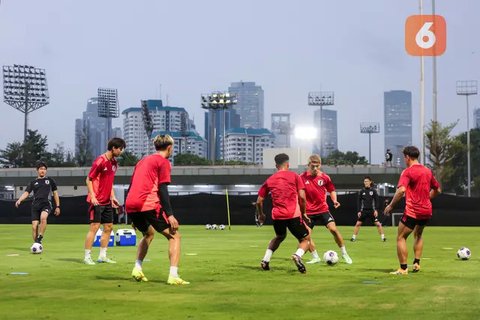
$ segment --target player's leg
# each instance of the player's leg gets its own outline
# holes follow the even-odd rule
[[[32,204],[31,211],[32,231],[32,237],[34,242],[38,241],[37,240],[39,223],[40,222],[41,208],[38,208],[33,205]]]
[[[39,225],[39,220],[32,220],[32,237],[34,242],[36,242],[37,238],[38,227]]]
[[[106,206],[100,206],[101,210],[101,222],[103,226],[103,230],[100,241],[100,250],[97,262],[102,263],[115,263],[117,262],[107,257],[107,252],[108,246],[110,239],[111,233],[113,229],[113,219],[114,209],[110,204]]]
[[[362,225],[364,221],[366,216],[365,215],[363,211],[362,211],[360,216],[358,218],[354,228],[353,234],[350,240],[351,241],[353,242],[356,241],[356,238],[359,232],[360,228]]]
[[[264,270],[270,270],[269,265],[273,252],[277,250],[280,245],[286,237],[286,231],[287,229],[285,220],[274,220],[273,225],[275,233],[275,236],[269,243],[264,256],[261,262],[261,268]]]
[[[413,232],[414,234],[414,255],[413,268],[413,272],[417,272],[420,271],[420,261],[423,251],[423,232],[425,225],[416,225]]]
[[[48,211],[44,210],[43,210],[40,215],[40,222],[38,228],[38,233],[37,235],[36,242],[41,243],[42,243],[43,238],[47,227],[47,220],[49,213]]]
[[[399,261],[400,267],[397,271],[392,272],[392,274],[397,274],[399,275],[408,274],[407,265],[408,251],[406,242],[408,237],[413,230],[414,226],[411,224],[411,220],[405,214],[400,221],[398,228],[397,239],[397,256]]]
[[[143,262],[148,252],[149,247],[154,238],[155,233],[155,229],[150,225],[145,217],[147,213],[143,212],[139,212],[130,214],[133,226],[137,229],[142,232],[143,236],[138,245],[137,250],[135,265],[132,271],[132,276],[136,281],[143,282],[147,282],[148,280],[145,276],[143,272]]]
[[[352,264],[353,262],[347,252],[343,238],[341,234],[336,225],[335,221],[329,221],[331,222],[327,223],[326,227],[330,232],[333,235],[334,239],[338,246],[341,250],[343,260],[348,264]]]
[[[374,222],[377,228],[378,232],[381,237],[381,240],[385,242],[386,240],[383,229],[382,225],[378,219],[378,217],[375,217],[374,220]]]
[[[85,240],[84,248],[85,250],[84,263],[89,265],[93,265],[95,264],[91,257],[91,252],[95,238],[96,234],[100,227],[101,218],[101,214],[100,210],[94,208],[99,206],[89,206],[89,217],[90,225]]]
[[[190,283],[180,278],[178,271],[181,249],[181,235],[178,230],[172,233],[170,228],[166,228],[168,229],[163,230],[162,234],[166,237],[169,243],[169,256],[170,266],[169,275],[167,283],[173,285],[186,285],[190,284]]]
[[[306,273],[306,269],[303,263],[302,258],[305,252],[309,249],[311,240],[310,234],[308,229],[304,222],[299,218],[295,218],[287,220],[287,226],[289,230],[297,239],[299,243],[296,251],[291,257],[299,272]]]

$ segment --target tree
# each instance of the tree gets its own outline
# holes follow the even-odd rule
[[[47,142],[47,136],[43,137],[37,130],[28,130],[26,139],[23,145],[23,156],[22,167],[35,167],[38,161],[42,160],[44,161],[49,158],[49,153],[47,150],[48,143]]]
[[[322,163],[326,165],[364,165],[368,164],[368,162],[364,156],[360,156],[357,152],[348,151],[344,153],[338,150],[335,150],[329,154],[329,156],[322,160]]]
[[[0,150],[0,163],[5,166],[10,167],[21,167],[23,162],[23,148],[22,143],[18,142],[8,143],[5,150]]]
[[[139,160],[139,159],[136,155],[131,152],[127,150],[124,150],[120,157],[117,158],[117,160],[120,166],[135,166]]]
[[[209,165],[210,161],[206,159],[190,153],[182,153],[184,154],[179,154],[174,157],[174,165],[177,166],[182,166],[201,165]]]
[[[53,150],[49,155],[46,162],[48,166],[55,167],[68,167],[75,166],[75,162],[73,160],[71,153],[66,151],[64,146],[63,143],[57,143],[55,148]]]

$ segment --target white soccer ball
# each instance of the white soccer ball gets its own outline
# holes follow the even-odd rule
[[[336,252],[332,250],[329,250],[325,252],[323,256],[323,260],[329,265],[334,265],[339,262],[339,258]]]
[[[30,249],[32,254],[38,254],[42,253],[43,249],[43,248],[42,244],[38,243],[34,242]]]
[[[211,230],[212,229],[212,225],[210,224],[206,224],[205,227],[206,230]]]
[[[212,224],[212,228],[210,229],[215,230],[219,229],[217,228],[219,227],[215,224]]]
[[[470,249],[469,249],[465,247],[461,247],[457,252],[457,257],[462,260],[467,260],[471,257],[471,253]]]
[[[225,228],[226,228],[224,224],[221,224],[218,226],[219,230],[225,230]]]

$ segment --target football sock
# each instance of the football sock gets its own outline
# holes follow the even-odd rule
[[[90,258],[91,256],[91,250],[87,249],[85,249],[85,258]]]
[[[299,247],[295,253],[298,257],[302,257],[304,255],[305,251],[302,249],[300,248]]]
[[[170,276],[174,277],[178,277],[178,267],[172,266],[170,266]]]
[[[315,249],[312,253],[313,258],[316,259],[320,259],[320,258],[317,251]]]
[[[352,235],[352,239],[356,239],[356,235],[354,235],[356,234]]]
[[[381,238],[382,240],[386,237],[385,236],[384,234],[381,234]]]
[[[413,262],[413,264],[418,263],[416,264],[420,264],[420,259],[415,258]]]
[[[142,270],[142,265],[143,261],[141,260],[136,260],[135,265],[135,267],[141,270]]]
[[[273,252],[271,249],[267,249],[263,259],[261,260],[268,262],[269,262],[272,256]]]
[[[105,258],[106,256],[107,248],[105,247],[106,248],[101,247],[100,250],[99,257],[101,258]]]
[[[400,268],[403,270],[406,270],[407,268],[407,264],[400,264]]]
[[[341,246],[340,248],[342,253],[342,255],[347,254],[347,252],[345,246]]]

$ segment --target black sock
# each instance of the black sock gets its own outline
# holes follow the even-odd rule
[[[416,264],[420,264],[420,259],[415,258],[413,262],[413,264],[418,263]]]
[[[400,268],[403,270],[406,270],[407,268],[407,264],[400,264]]]

